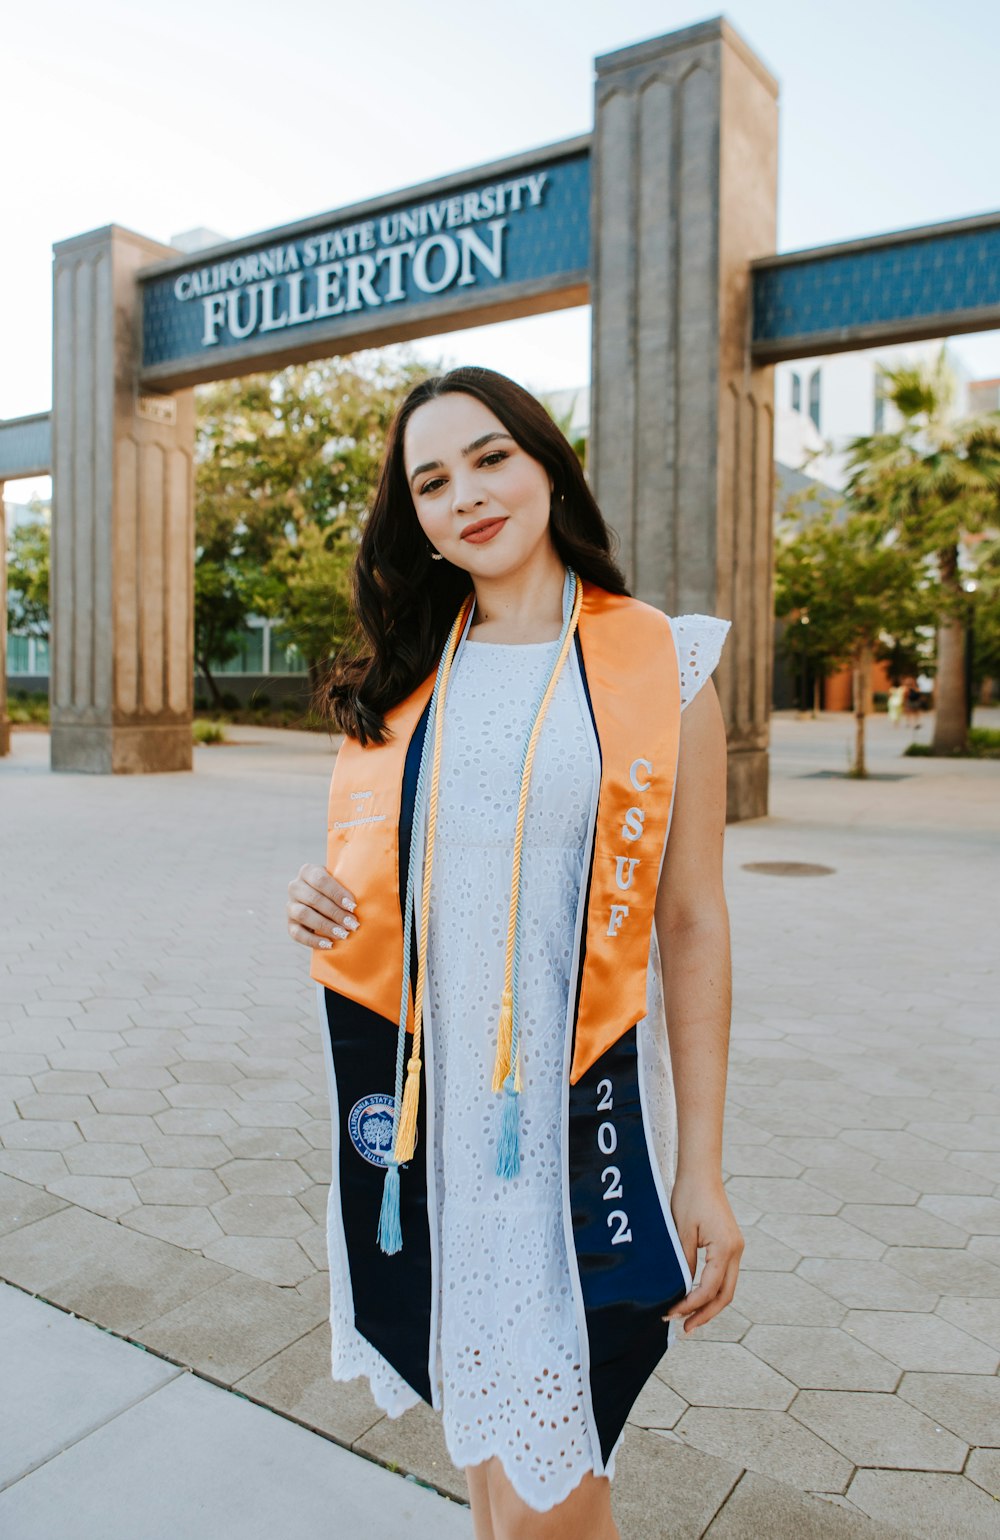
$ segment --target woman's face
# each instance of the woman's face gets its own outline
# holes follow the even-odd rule
[[[405,471],[419,522],[430,543],[449,561],[474,575],[501,576],[521,566],[549,539],[549,518],[552,486],[546,469],[518,445],[495,414],[475,397],[462,393],[450,393],[417,407],[406,425],[403,449]],[[481,525],[487,525],[480,540],[468,538]]]

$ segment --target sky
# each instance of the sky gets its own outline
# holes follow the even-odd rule
[[[158,240],[203,225],[231,239],[586,132],[592,128],[594,56],[707,19],[717,11],[666,0],[506,0],[502,6],[450,0],[375,0],[347,5],[341,0],[170,0],[169,6],[136,5],[134,0],[33,0],[5,11],[0,50],[3,156],[0,274],[0,418],[47,410],[51,404],[51,249],[54,242],[115,222]],[[726,15],[780,84],[779,251],[991,211],[998,206],[1000,7],[990,0],[838,0],[734,0]],[[426,357],[498,367],[537,391],[585,384],[589,378],[589,310],[585,308],[424,340],[418,348]],[[976,376],[1000,376],[1000,332],[956,339],[956,350]]]

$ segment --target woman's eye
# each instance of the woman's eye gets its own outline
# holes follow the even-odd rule
[[[488,453],[481,462],[484,466],[493,463],[497,463],[504,460],[508,457],[507,452],[501,450],[497,450]]]
[[[420,489],[421,494],[425,494],[435,489],[440,483],[441,478],[436,478],[423,485]]]

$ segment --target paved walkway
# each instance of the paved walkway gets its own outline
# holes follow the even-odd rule
[[[749,1242],[738,1300],[704,1335],[670,1353],[633,1412],[614,1501],[626,1537],[983,1537],[997,1533],[1000,1486],[1000,1025],[994,964],[1000,842],[1000,764],[899,759],[907,730],[873,722],[871,782],[843,780],[851,719],[800,720],[776,718],[772,818],[730,828],[727,844],[737,983],[726,1172]],[[0,763],[0,1274],[23,1312],[25,1290],[104,1327],[101,1343],[135,1355],[108,1333],[147,1345],[154,1376],[137,1395],[151,1420],[184,1394],[239,1447],[249,1397],[270,1429],[288,1429],[288,1476],[316,1487],[303,1497],[301,1534],[322,1532],[308,1516],[330,1482],[363,1495],[373,1459],[464,1499],[435,1415],[420,1407],[393,1422],[378,1411],[363,1384],[329,1380],[324,1225],[329,1165],[325,1078],[304,954],[285,939],[283,911],[288,877],[320,849],[331,749],[321,736],[236,728],[237,744],[196,750],[196,775],[108,779],[49,774],[47,734],[14,731],[12,757]],[[0,1502],[19,1515],[18,1540],[41,1540],[53,1532],[44,1504],[73,1502],[73,1449],[126,1450],[133,1402],[111,1383],[104,1407],[69,1429],[106,1424],[51,1460],[64,1428],[28,1453],[29,1477],[8,1460]],[[830,876],[773,876],[745,868],[770,861],[826,864]],[[201,1491],[197,1452],[176,1444],[189,1491]],[[193,1540],[221,1532],[208,1509],[183,1527]],[[432,1497],[436,1532],[466,1514]],[[376,1472],[414,1502],[413,1484]],[[247,1439],[247,1482],[261,1468]],[[370,1457],[349,1462],[329,1441]],[[59,1313],[63,1331],[92,1331]],[[126,1521],[105,1540],[136,1535]]]

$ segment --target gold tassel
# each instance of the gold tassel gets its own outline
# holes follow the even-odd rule
[[[411,1057],[408,1062],[406,1080],[403,1095],[394,1153],[394,1158],[397,1163],[402,1163],[412,1158],[415,1148],[418,1104],[420,1083],[421,1060],[417,1057]]]
[[[512,990],[506,987],[503,991],[498,1031],[497,1049],[492,1081],[492,1091],[497,1092],[502,1090],[510,1068],[511,1049],[512,1045],[513,1005]]]

